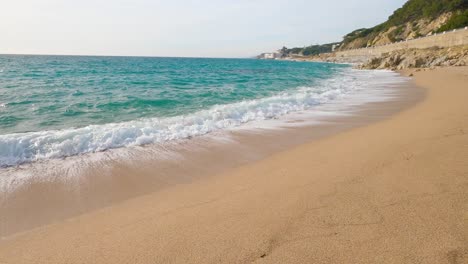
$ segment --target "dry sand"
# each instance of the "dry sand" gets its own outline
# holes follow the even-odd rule
[[[63,221],[28,231],[0,241],[0,263],[247,263],[251,262],[266,263],[468,263],[468,67],[461,67],[415,72],[415,82],[428,91],[425,100],[413,107],[385,120],[301,145],[223,174],[175,186]]]

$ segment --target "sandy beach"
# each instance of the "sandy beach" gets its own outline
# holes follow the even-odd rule
[[[289,263],[468,263],[468,123],[468,66],[404,72],[405,76],[413,73],[415,84],[426,93],[424,100],[383,120],[347,130],[286,149],[251,163],[244,164],[211,177],[203,177],[139,196],[71,218],[53,223],[7,237],[0,241],[0,263],[14,264],[25,263]]]

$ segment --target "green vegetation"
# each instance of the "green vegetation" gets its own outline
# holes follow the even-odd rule
[[[289,49],[288,52],[290,54],[298,54],[302,53],[303,48],[291,48],[293,49]]]
[[[332,50],[332,46],[337,43],[330,43],[332,44],[316,45],[312,45],[304,48],[302,52],[302,54],[306,56],[317,55],[317,54],[331,52]]]
[[[376,38],[381,33],[386,32],[393,28],[387,35],[390,41],[395,42],[403,39],[407,37],[405,33],[407,22],[417,38],[421,36],[419,20],[425,18],[430,20],[434,19],[447,12],[452,12],[453,14],[450,18],[437,32],[447,31],[468,26],[468,0],[408,0],[402,7],[398,9],[389,17],[387,21],[371,28],[364,28],[358,29],[344,36],[342,43],[332,43],[320,45],[313,45],[302,48],[294,48],[288,49],[284,47],[281,51],[285,56],[296,55],[312,56],[317,54],[331,52],[333,45],[338,44],[346,49],[351,42],[351,48],[361,48],[369,45],[373,45]]]
[[[403,32],[404,28],[403,25],[401,25],[399,26],[389,33],[388,38],[389,36],[390,41],[394,42],[396,41],[403,40],[398,36]]]
[[[447,22],[447,23],[442,26],[438,31],[438,32],[442,32],[460,28],[468,26],[468,10],[464,10],[463,12],[458,12],[453,15]]]
[[[448,12],[452,12],[457,13],[442,27],[444,31],[462,27],[467,25],[467,18],[468,0],[410,0],[398,9],[389,17],[387,21],[372,28],[355,30],[344,37],[343,46],[344,46],[361,37],[364,40],[360,47],[364,47],[370,41],[380,33],[388,30],[392,27],[397,27],[397,29],[391,32],[389,36],[391,41],[399,41],[398,35],[403,32],[403,25],[411,21],[413,29],[417,27],[416,21],[423,18],[433,19],[442,14]]]
[[[345,43],[346,42],[350,42],[358,38],[363,38],[367,36],[373,32],[374,30],[374,28],[363,28],[354,31],[344,36]]]
[[[300,55],[309,56],[318,55],[316,54],[331,52],[332,50],[332,46],[340,43],[327,43],[329,44],[317,45],[313,45],[302,48],[296,48],[288,49],[284,50],[284,47],[282,50],[283,54],[288,55]]]
[[[402,8],[397,9],[389,18],[387,22],[384,23],[387,29],[392,26],[397,26],[405,23],[424,18],[435,18],[440,15],[446,12],[450,12],[462,9],[462,10],[468,8],[468,0],[410,0],[404,4]]]

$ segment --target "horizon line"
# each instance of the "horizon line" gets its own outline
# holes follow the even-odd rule
[[[63,57],[67,56],[72,57],[70,56],[81,57],[125,57],[148,58],[186,58],[191,59],[189,58],[196,59],[251,59],[257,57],[254,55],[255,56],[235,57],[214,57],[206,56],[208,57],[199,56],[201,57],[191,56],[175,56],[145,55],[103,55],[81,54],[49,54],[43,53],[45,54],[29,53],[0,53],[0,56],[63,56]]]

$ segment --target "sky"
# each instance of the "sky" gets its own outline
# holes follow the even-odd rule
[[[340,41],[344,35],[358,28],[370,27],[385,21],[394,10],[402,6],[407,0],[217,0],[47,0],[0,0],[0,54],[52,54],[75,55],[162,56],[191,57],[251,57],[263,52],[277,50],[283,46],[296,47]]]

